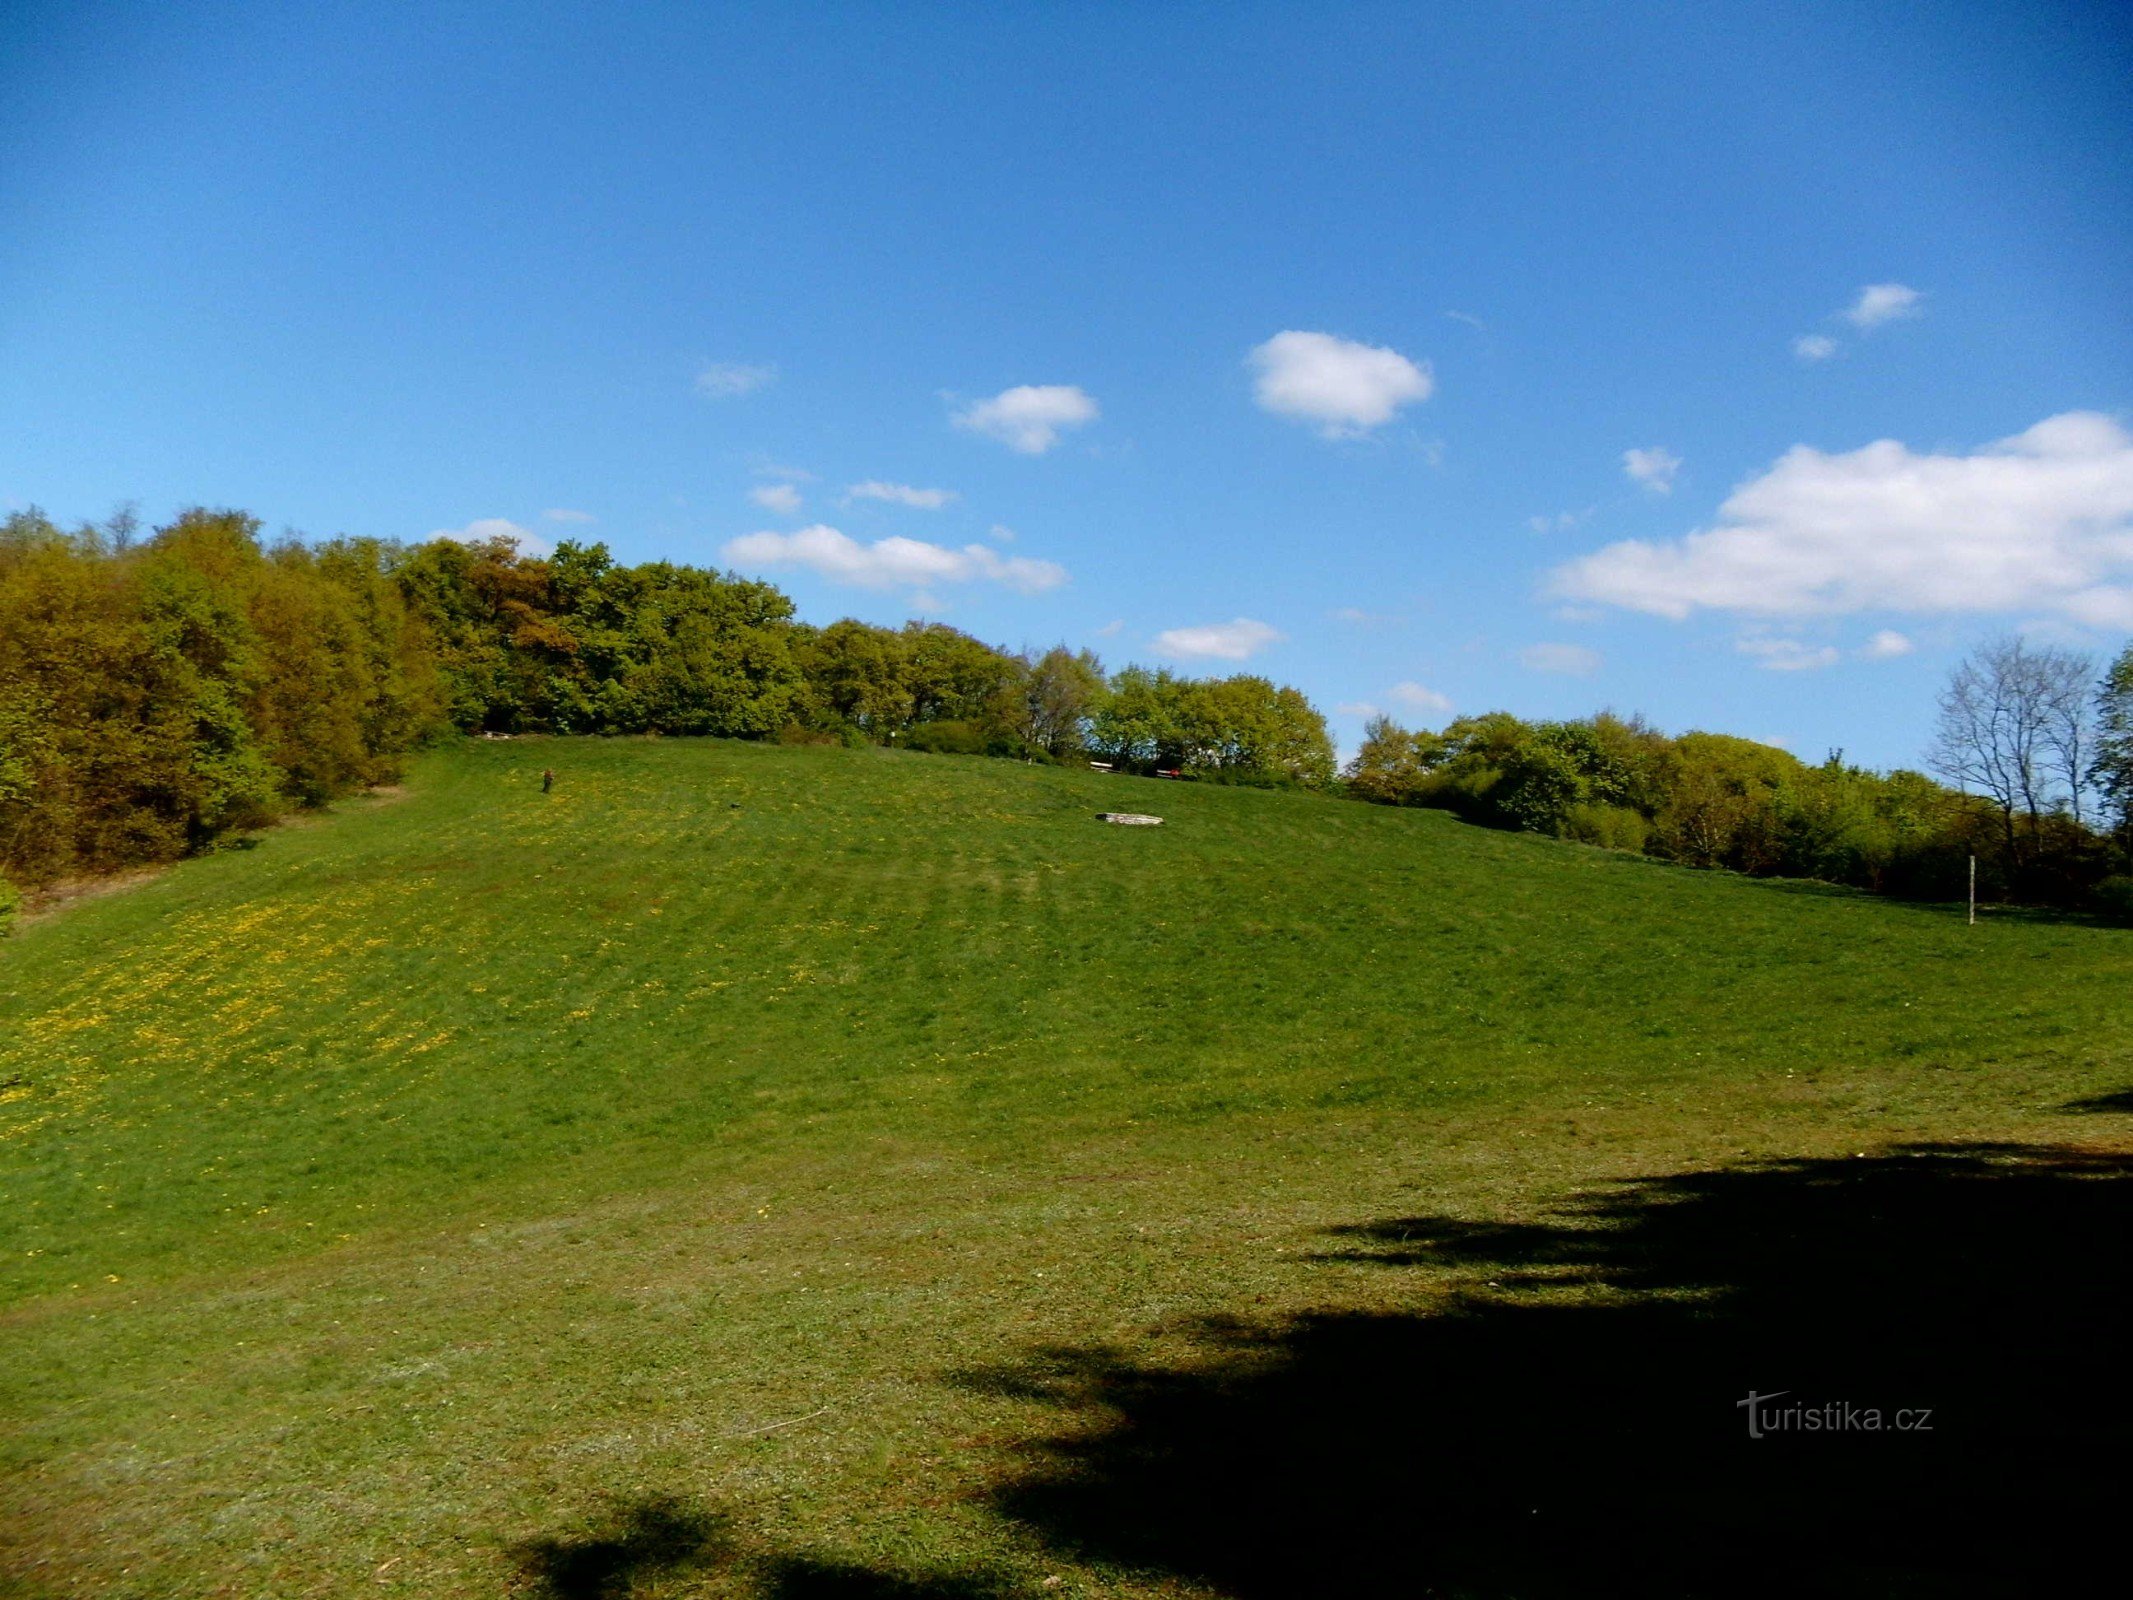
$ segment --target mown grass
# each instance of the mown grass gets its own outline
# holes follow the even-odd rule
[[[1990,917],[1682,870],[1411,812],[974,760],[696,741],[522,741],[465,745],[422,760],[401,797],[375,798],[34,923],[0,947],[0,1407],[0,1582],[24,1593],[264,1595],[1282,1593],[1208,1555],[1223,1525],[1201,1521],[1190,1551],[1047,1517],[1065,1487],[1137,1481],[1103,1450],[1167,1436],[1133,1405],[1156,1378],[1244,1360],[1214,1391],[1246,1393],[1267,1359],[1309,1364],[1311,1319],[1360,1314],[1438,1321],[1516,1292],[1594,1305],[1714,1293],[1706,1262],[1680,1285],[1615,1274],[1516,1285],[1473,1253],[1385,1261],[1327,1241],[1415,1216],[1537,1228],[1616,1186],[1726,1170],[1800,1175],[1747,1231],[1779,1228],[1798,1193],[1930,1143],[2088,1164],[2123,1150],[2133,1059],[2133,934],[2076,922]],[[1467,1563],[1451,1592],[1549,1592],[1528,1566]],[[1161,830],[1104,828],[1092,813],[1124,804],[1165,814]],[[1032,1373],[1141,1374],[1064,1390]],[[1162,1443],[1163,1460],[1201,1461],[1200,1438]]]

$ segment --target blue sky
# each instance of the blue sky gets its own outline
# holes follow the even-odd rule
[[[1939,679],[1969,642],[2011,628],[2115,650],[2133,610],[2133,29],[2122,6],[596,6],[48,5],[15,0],[0,23],[0,503],[93,519],[130,500],[152,519],[191,503],[243,506],[276,528],[414,538],[488,522],[772,576],[813,620],[934,615],[1009,646],[1066,642],[1197,671],[1258,670],[1304,687],[1351,743],[1367,705],[1433,725],[1455,710],[1567,715],[1605,705],[1885,764],[1916,762]]]

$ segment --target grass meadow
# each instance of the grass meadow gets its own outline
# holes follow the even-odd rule
[[[2133,931],[1740,879],[1463,825],[1446,815],[971,759],[720,742],[522,739],[441,749],[384,793],[30,921],[0,953],[0,1593],[42,1596],[921,1596],[2017,1592],[2077,1566],[2122,1509],[2124,1446],[2091,1392],[2123,1368],[2133,1140]],[[1935,1413],[1930,1429],[1747,1437],[1737,1401],[1751,1390]],[[1160,830],[1101,826],[1107,808],[1160,811]]]

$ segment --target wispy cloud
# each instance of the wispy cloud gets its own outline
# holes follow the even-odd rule
[[[1914,642],[1906,635],[1895,630],[1883,629],[1875,633],[1859,651],[1860,658],[1868,660],[1890,660],[1910,654],[1915,648]]]
[[[791,482],[776,482],[757,486],[748,492],[748,499],[759,507],[784,515],[795,515],[802,509],[803,496]]]
[[[1532,532],[1544,534],[1569,531],[1579,526],[1593,514],[1594,508],[1590,507],[1580,511],[1565,511],[1552,514],[1539,514],[1527,518],[1527,525]]]
[[[893,503],[920,509],[940,509],[959,497],[955,491],[937,488],[924,488],[878,480],[869,480],[850,485],[846,492],[846,500],[869,499]]]
[[[1565,643],[1537,643],[1523,648],[1518,653],[1519,663],[1529,670],[1542,673],[1573,676],[1589,676],[1601,666],[1603,659],[1599,652],[1584,646]]]
[[[1035,455],[1046,453],[1058,443],[1062,432],[1088,424],[1101,415],[1097,402],[1077,385],[1020,385],[975,403],[952,415],[955,426],[999,441],[1019,453]]]
[[[1904,284],[1891,282],[1865,286],[1850,305],[1834,315],[1864,334],[1889,322],[1916,316],[1921,312],[1924,297],[1920,292]],[[1793,354],[1802,363],[1813,364],[1829,360],[1842,350],[1840,340],[1823,333],[1807,333],[1792,340]]]
[[[1375,347],[1320,332],[1287,329],[1251,350],[1247,363],[1256,371],[1255,397],[1262,410],[1315,424],[1325,438],[1358,437],[1390,420],[1401,406],[1428,399],[1435,385],[1430,369],[1387,347]]]
[[[1841,455],[1797,445],[1767,471],[1738,487],[1720,508],[1718,524],[1673,541],[1621,541],[1555,570],[1548,586],[1554,598],[1601,603],[1678,619],[1702,609],[1771,617],[1886,611],[1938,614],[2046,611],[2091,626],[2133,626],[2133,435],[2109,416],[2073,411],[1967,454],[1919,454],[1890,439]]]
[[[714,399],[728,399],[740,397],[768,386],[776,380],[778,374],[775,365],[750,365],[720,361],[707,366],[698,373],[694,385],[698,395]]]
[[[1681,458],[1661,446],[1625,450],[1622,460],[1625,474],[1652,493],[1666,495],[1672,492],[1675,477],[1683,463]]]
[[[758,531],[728,541],[721,553],[730,564],[748,567],[798,566],[836,582],[872,589],[923,588],[944,584],[992,582],[1029,596],[1068,582],[1067,570],[1053,562],[1004,556],[987,545],[973,544],[955,548],[897,536],[863,544],[829,525],[817,524],[789,533]]]
[[[1444,314],[1448,319],[1456,321],[1468,326],[1477,331],[1486,332],[1488,327],[1479,317],[1460,310],[1447,310]]]
[[[597,522],[597,517],[585,511],[566,508],[553,508],[542,511],[542,517],[548,521],[566,524],[592,524]]]
[[[1834,646],[1813,646],[1795,638],[1768,636],[1751,636],[1737,640],[1736,647],[1741,653],[1757,658],[1759,665],[1768,670],[1787,671],[1816,670],[1835,665],[1840,660],[1840,651]]]
[[[1924,298],[1920,292],[1904,284],[1891,282],[1866,286],[1842,316],[1861,331],[1870,330],[1890,321],[1918,315]]]
[[[1252,619],[1240,617],[1226,623],[1176,628],[1163,631],[1156,636],[1154,643],[1159,652],[1173,657],[1243,661],[1285,637],[1270,625]]]
[[[1403,681],[1394,685],[1388,692],[1388,698],[1407,708],[1447,715],[1453,708],[1452,700],[1441,692],[1415,681]]]

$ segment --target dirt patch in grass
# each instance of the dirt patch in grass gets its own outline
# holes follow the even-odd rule
[[[131,868],[116,872],[63,879],[25,891],[17,925],[25,926],[42,921],[78,904],[101,899],[140,887],[161,877],[169,868],[169,862],[152,866]]]

